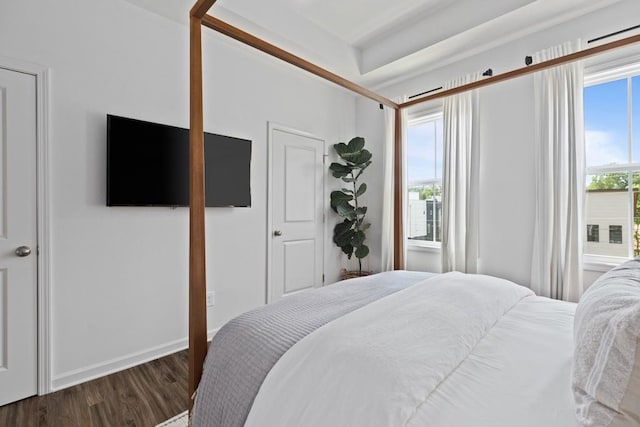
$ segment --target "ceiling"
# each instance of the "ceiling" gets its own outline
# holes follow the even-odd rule
[[[301,0],[284,2],[288,7],[296,11],[304,18],[349,44],[356,46],[363,46],[372,40],[398,28],[418,15],[425,16],[429,13],[433,13],[450,3],[445,0],[396,0],[392,1],[384,0]]]
[[[373,88],[429,70],[500,45],[609,5],[620,0],[267,0],[218,0],[209,13],[333,72],[367,87]],[[177,21],[186,23],[193,0],[126,0]]]

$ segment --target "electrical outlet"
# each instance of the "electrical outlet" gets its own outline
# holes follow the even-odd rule
[[[213,292],[207,292],[206,297],[206,305],[209,306],[213,306],[215,303],[215,293]]]

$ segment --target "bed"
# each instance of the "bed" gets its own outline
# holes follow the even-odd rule
[[[546,426],[568,427],[576,425],[575,406],[571,385],[575,304],[535,296],[529,289],[499,278],[453,272],[439,275],[401,271],[394,271],[346,281],[290,297],[240,316],[223,327],[213,340],[195,402],[192,418],[194,426]]]
[[[598,282],[585,304],[575,305],[537,297],[524,287],[499,279],[450,273],[431,277],[402,272],[384,274],[300,294],[234,319],[217,333],[207,355],[207,331],[205,235],[202,26],[207,27],[383,105],[395,111],[394,162],[393,269],[404,269],[402,111],[418,104],[522,76],[640,42],[640,35],[635,35],[400,103],[394,102],[206,13],[217,0],[197,0],[190,12],[190,123],[189,406],[194,426],[373,426],[377,425],[482,426],[640,426],[640,261],[613,274],[614,286]]]
[[[496,277],[455,272],[437,274],[403,271],[392,271],[346,281],[297,294],[239,316],[225,325],[213,338],[192,410],[192,426],[249,427],[467,426],[624,427],[640,426],[640,257],[628,261],[602,275],[575,304],[536,296],[530,289]]]

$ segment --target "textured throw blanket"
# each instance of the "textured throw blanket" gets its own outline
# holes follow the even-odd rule
[[[284,353],[300,340],[320,327],[355,310],[419,282],[431,276],[427,273],[407,272],[390,272],[353,280],[290,296],[278,302],[246,313],[230,321],[214,336],[204,367],[204,372],[197,393],[191,422],[194,427],[209,426],[240,427],[244,425],[255,398],[267,374]]]

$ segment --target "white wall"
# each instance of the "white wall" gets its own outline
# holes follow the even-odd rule
[[[0,55],[46,65],[52,69],[51,144],[52,308],[53,377],[55,387],[62,387],[186,345],[187,334],[188,216],[186,208],[109,208],[105,206],[106,114],[110,113],[188,128],[188,28],[120,0],[33,2],[0,0]],[[228,319],[265,302],[266,236],[267,120],[314,133],[331,143],[355,136],[355,103],[354,96],[278,61],[204,29],[205,131],[252,139],[252,208],[209,208],[206,213],[208,279],[216,293],[216,304],[209,312],[209,329],[214,329]],[[337,278],[340,258],[327,235],[330,255],[326,272],[328,281]]]
[[[366,142],[366,148],[372,152],[372,163],[363,174],[363,182],[367,182],[367,191],[363,196],[364,205],[368,207],[366,220],[372,224],[366,234],[366,243],[370,248],[370,255],[362,261],[366,263],[368,270],[377,272],[381,271],[381,230],[383,183],[383,172],[384,158],[383,143],[385,132],[385,110],[379,109],[379,104],[365,98],[358,98],[357,103],[356,127],[358,135],[364,137]]]
[[[481,138],[480,193],[480,272],[506,278],[529,286],[534,216],[533,193],[535,189],[533,162],[533,85],[531,75],[480,89]],[[496,48],[434,71],[379,90],[382,94],[392,98],[404,95],[410,95],[440,86],[445,81],[461,75],[490,68],[497,74],[524,66],[524,57],[544,48],[577,38],[585,40],[637,24],[637,18],[640,14],[640,3],[636,0],[624,0],[607,8],[544,31]],[[383,126],[380,113],[372,107],[367,100],[358,101],[357,130],[372,143],[374,153],[382,153]],[[409,269],[439,272],[440,256],[436,251],[410,250],[407,257]],[[374,231],[380,224],[382,192],[370,204]],[[638,48],[628,49],[589,61],[588,65],[608,60],[612,57],[625,57],[638,52]],[[589,284],[601,273],[587,272],[584,283]],[[374,164],[377,175],[381,176],[382,164]],[[379,258],[370,262],[379,266]],[[371,256],[379,257],[378,251]]]

